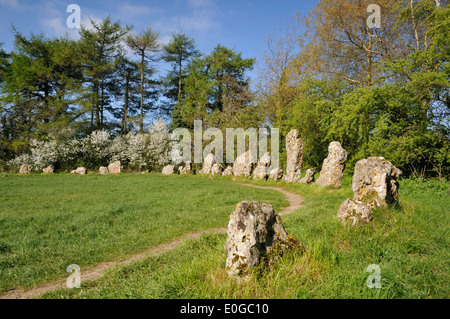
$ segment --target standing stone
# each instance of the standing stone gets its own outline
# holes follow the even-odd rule
[[[169,166],[165,166],[162,170],[162,174],[166,175],[170,175],[174,174],[175,170],[175,166],[173,165],[167,165]]]
[[[355,166],[355,170],[353,178],[352,187],[354,194],[353,199],[347,199],[340,205],[337,216],[342,222],[351,221],[354,226],[360,222],[367,223],[372,220],[372,213],[371,209],[383,206],[387,206],[394,203],[398,200],[398,184],[396,180],[403,173],[390,162],[381,157],[372,157],[358,161]]]
[[[354,199],[363,202],[371,208],[374,208],[382,206],[387,206],[396,202],[398,198],[398,184],[397,180],[402,174],[401,170],[397,168],[390,162],[381,157],[368,157],[370,158],[361,160],[356,163],[352,184],[352,189],[354,193]]]
[[[182,166],[179,167],[179,173],[182,174],[190,174],[192,170],[192,167],[191,162],[186,162],[184,167]]]
[[[290,131],[286,137],[286,141],[287,163],[286,168],[285,181],[289,183],[293,183],[298,182],[300,178],[303,161],[303,140],[299,136],[299,131],[295,129]]]
[[[232,166],[228,166],[224,171],[222,174],[222,176],[232,176],[233,174],[233,168]]]
[[[203,174],[207,174],[205,175],[211,174],[211,171],[215,161],[215,157],[214,154],[209,154],[204,160],[202,168],[202,170],[198,173]]]
[[[235,162],[233,166],[233,170],[234,176],[238,177],[243,175],[248,178],[251,176],[252,171],[255,160],[250,151],[247,151],[236,158]]]
[[[276,242],[286,240],[288,235],[285,230],[281,222],[281,218],[274,211],[272,206],[268,204],[264,204],[254,201],[243,201],[238,204],[235,211],[231,214],[227,232],[228,236],[226,246],[228,257],[227,256],[226,266],[228,273],[235,276],[245,276],[248,270],[258,265],[261,257],[267,253]]]
[[[339,142],[333,142],[329,144],[328,152],[329,152],[327,157],[323,163],[322,169],[316,183],[321,186],[328,186],[341,187],[341,185],[345,163],[347,159],[347,151],[343,148]]]
[[[259,179],[263,180],[267,179],[268,175],[268,169],[271,163],[271,157],[269,153],[267,151],[261,158],[257,165],[257,166],[253,172],[253,179]]]
[[[43,173],[48,174],[52,174],[54,173],[54,169],[53,165],[49,165],[49,166],[43,169]]]
[[[218,163],[215,163],[212,168],[211,170],[211,174],[215,176],[220,176],[222,175],[224,170],[222,165]]]
[[[283,177],[283,170],[280,168],[274,168],[269,174],[269,179],[272,180],[277,181],[282,179]]]
[[[121,163],[120,161],[116,161],[108,165],[108,170],[110,174],[120,174],[121,170]]]
[[[101,166],[99,169],[99,173],[103,175],[108,174],[109,172],[108,168],[107,167]]]
[[[72,174],[77,174],[82,175],[86,174],[87,171],[85,167],[78,167],[77,169],[70,172]]]
[[[25,164],[21,165],[21,166],[19,170],[19,174],[28,174],[32,172],[32,166],[28,164]]]
[[[309,184],[314,182],[315,169],[308,169],[304,178],[303,178],[298,182],[305,184]]]

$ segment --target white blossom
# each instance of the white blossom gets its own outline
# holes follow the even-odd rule
[[[40,170],[44,168],[57,162],[59,157],[57,144],[55,140],[45,141],[31,140],[31,157],[33,166],[36,170]]]
[[[7,165],[19,167],[24,164],[31,164],[32,162],[31,155],[29,154],[22,154],[13,159],[9,161],[8,161]]]
[[[134,134],[130,133],[125,136],[118,136],[111,140],[109,132],[102,130],[93,132],[89,135],[83,138],[61,139],[56,139],[56,135],[52,135],[50,141],[44,141],[32,140],[30,144],[31,154],[23,154],[8,163],[11,165],[19,166],[23,164],[31,164],[38,170],[57,163],[63,166],[73,165],[73,163],[83,163],[84,166],[106,165],[111,162],[119,160],[124,164],[133,167],[137,167],[141,168],[146,167],[152,168],[167,165],[170,161],[170,156],[172,148],[174,144],[164,121],[157,121],[149,128],[149,133],[141,134]],[[68,131],[58,136],[70,137],[72,133]]]

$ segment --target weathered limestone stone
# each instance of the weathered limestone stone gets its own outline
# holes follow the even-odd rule
[[[352,185],[352,189],[354,193],[354,199],[365,203],[369,208],[374,208],[382,206],[387,206],[396,202],[398,198],[398,184],[397,180],[402,174],[401,170],[397,168],[390,162],[381,157],[369,157],[369,158],[361,160],[356,163],[355,168]]]
[[[269,174],[269,179],[276,181],[281,180],[283,177],[283,170],[280,168],[274,168]]]
[[[293,183],[297,182],[300,178],[301,171],[303,163],[303,140],[299,136],[299,131],[295,129],[290,131],[286,137],[286,146],[287,158],[286,173],[284,177],[286,182]]]
[[[251,176],[252,171],[255,160],[250,151],[247,151],[236,158],[235,162],[233,166],[233,172],[236,177],[240,176],[244,176],[248,178]]]
[[[218,163],[215,163],[212,168],[211,170],[211,174],[215,176],[220,176],[222,175],[224,170],[222,165]]]
[[[108,174],[109,172],[108,168],[107,167],[101,166],[99,169],[99,173],[103,175]]]
[[[162,174],[166,175],[170,175],[174,174],[175,170],[175,166],[173,165],[169,165],[165,166],[162,170]]]
[[[233,168],[232,166],[228,166],[224,171],[222,174],[222,176],[232,176],[233,174]]]
[[[398,198],[398,184],[396,180],[403,173],[390,162],[381,157],[371,157],[356,162],[352,185],[354,195],[353,199],[348,199],[341,204],[337,215],[338,219],[344,222],[351,220],[354,226],[360,222],[369,223],[372,219],[372,213],[371,209],[383,206],[387,206],[396,202]]]
[[[343,148],[339,142],[331,142],[328,148],[328,157],[324,160],[321,172],[319,177],[316,181],[317,185],[324,186],[328,186],[341,187],[341,184],[343,176],[343,172],[347,158],[347,151]]]
[[[54,169],[53,165],[49,165],[49,166],[43,169],[43,173],[48,174],[52,174],[54,173]]]
[[[235,276],[245,276],[248,270],[258,265],[261,257],[267,253],[276,242],[285,240],[288,236],[281,222],[281,218],[274,211],[272,206],[254,201],[243,201],[238,204],[235,211],[231,214],[227,232],[228,236],[226,247],[228,255],[226,266],[228,273]]]
[[[202,168],[202,170],[198,173],[203,174],[211,174],[211,171],[215,161],[215,157],[214,154],[209,154],[204,160]]]
[[[315,170],[313,169],[308,169],[304,178],[300,179],[299,183],[308,184],[313,183],[314,181]]]
[[[192,167],[191,162],[187,162],[186,161],[185,166],[180,166],[179,169],[179,173],[182,174],[190,174],[192,170]]]
[[[78,174],[82,175],[86,174],[87,171],[85,167],[78,167],[77,169],[70,172],[72,174]]]
[[[253,172],[253,179],[259,179],[263,180],[267,179],[268,175],[268,170],[271,163],[271,157],[269,153],[267,151],[261,158]]]
[[[108,170],[110,174],[120,174],[121,170],[121,163],[120,161],[116,161],[108,165]]]
[[[32,172],[32,166],[28,164],[25,164],[21,165],[21,166],[19,170],[19,174],[28,174]]]
[[[372,219],[372,212],[369,207],[367,207],[364,203],[356,201],[352,199],[347,199],[340,205],[337,216],[338,219],[345,223],[347,221],[351,221],[353,226],[357,226],[360,222],[365,223],[369,223]]]

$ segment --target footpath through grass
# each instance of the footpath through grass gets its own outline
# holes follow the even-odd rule
[[[436,182],[419,183],[407,180],[400,181],[400,205],[391,209],[376,210],[372,224],[358,227],[344,226],[337,221],[336,214],[341,202],[351,195],[351,177],[346,176],[341,190],[322,188],[315,185],[286,185],[282,183],[257,183],[266,186],[284,185],[286,190],[300,194],[305,198],[304,207],[293,214],[283,217],[283,222],[288,232],[297,237],[306,247],[304,252],[297,251],[284,256],[271,271],[255,272],[248,281],[240,283],[226,276],[225,267],[226,253],[224,249],[226,234],[205,234],[199,239],[186,241],[182,246],[163,254],[135,262],[124,268],[110,270],[101,280],[82,284],[82,289],[61,290],[43,295],[48,298],[448,298],[450,290],[449,267],[450,258],[449,247],[449,185]],[[367,267],[372,264],[380,265],[382,289],[368,289],[367,284]]]
[[[30,287],[68,276],[65,269],[72,264],[78,264],[83,271],[101,262],[125,259],[129,255],[178,238],[184,234],[196,231],[227,226],[229,216],[237,203],[243,200],[257,200],[273,204],[276,210],[289,204],[279,192],[240,186],[227,179],[219,178],[215,180],[198,176],[165,176],[158,174],[94,175],[77,176],[71,175],[44,175],[32,174],[27,176],[11,175],[0,175],[0,293],[10,289]]]

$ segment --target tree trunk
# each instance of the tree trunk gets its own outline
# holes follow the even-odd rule
[[[49,83],[47,82],[45,83],[44,94],[44,123],[49,123],[50,119],[49,118],[50,114],[49,105],[49,89],[50,91]]]
[[[181,101],[181,97],[182,77],[182,62],[180,58],[179,63],[179,75],[178,92],[178,100],[177,98],[178,105]]]
[[[367,53],[367,84],[369,87],[372,83],[373,72],[372,71],[372,47],[373,45],[371,36],[369,36],[369,49]]]
[[[416,50],[419,51],[420,49],[420,41],[417,29],[417,27],[414,14],[414,6],[413,8],[414,1],[412,0],[410,0],[411,16],[411,18],[414,30],[414,35],[416,42]]]
[[[140,132],[143,133],[143,127],[144,111],[143,104],[144,94],[143,90],[144,84],[144,52],[142,52],[141,59],[140,75],[141,75],[140,95],[140,107],[141,111],[140,122]]]
[[[121,133],[120,135],[122,136],[127,133],[128,129],[127,124],[127,116],[129,101],[129,76],[128,73],[125,77],[126,82],[125,87],[125,102],[124,106],[122,123],[121,128]]]
[[[102,79],[101,84],[101,91],[100,108],[100,129],[103,129],[104,121],[104,86],[104,79]]]
[[[98,80],[94,80],[93,83],[93,92],[91,112],[91,131],[95,130],[96,116],[98,109]]]

